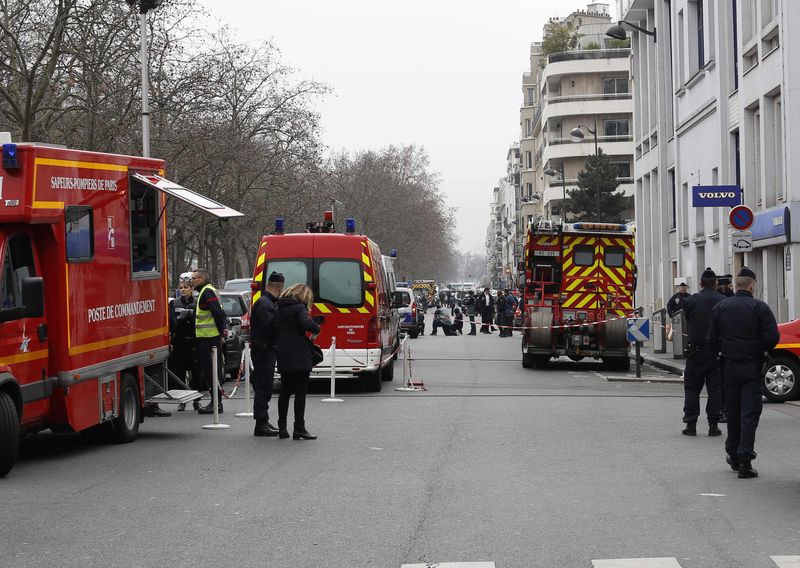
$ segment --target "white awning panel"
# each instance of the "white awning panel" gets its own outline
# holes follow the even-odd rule
[[[169,196],[174,197],[205,212],[220,218],[228,218],[245,216],[244,214],[210,199],[159,176],[134,173],[132,177],[147,186],[162,192]]]

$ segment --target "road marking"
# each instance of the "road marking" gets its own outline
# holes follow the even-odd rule
[[[443,563],[406,564],[402,565],[401,568],[495,568],[495,562],[445,562]]]
[[[709,493],[701,493],[700,496],[719,497],[723,497],[727,496],[725,494]]]
[[[780,568],[800,568],[800,556],[770,556],[774,563]]]
[[[592,564],[594,568],[682,568],[675,557],[669,558],[644,558],[624,559],[592,560]]]

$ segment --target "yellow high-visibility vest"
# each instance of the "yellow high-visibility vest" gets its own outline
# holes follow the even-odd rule
[[[200,308],[200,299],[207,288],[216,294],[216,289],[210,284],[206,284],[201,290],[196,303],[195,334],[196,338],[211,338],[218,337],[220,334],[217,328],[214,318],[210,311]]]

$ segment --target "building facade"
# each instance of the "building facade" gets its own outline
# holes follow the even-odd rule
[[[594,155],[596,147],[610,156],[618,171],[619,190],[632,199],[634,187],[632,178],[633,154],[632,122],[633,104],[629,88],[630,52],[628,48],[609,48],[611,41],[604,35],[611,23],[607,4],[595,3],[562,19],[552,19],[544,26],[544,35],[552,24],[567,24],[578,32],[578,43],[574,50],[544,55],[541,43],[532,43],[530,53],[530,70],[522,75],[523,104],[520,110],[521,214],[524,227],[537,218],[565,219],[563,205],[570,190],[577,189],[578,173],[584,169],[587,157]],[[585,135],[581,142],[572,142],[569,132],[579,127]],[[624,220],[634,219],[633,203]]]
[[[744,264],[754,269],[759,277],[759,296],[769,304],[780,322],[800,316],[800,283],[794,279],[794,262],[800,249],[800,191],[790,187],[791,172],[800,166],[798,131],[791,126],[800,116],[800,110],[792,96],[800,79],[800,63],[789,58],[793,45],[792,25],[800,25],[800,3],[787,0],[618,0],[618,7],[623,18],[657,34],[656,38],[639,31],[631,31],[634,121],[636,215],[639,286],[636,301],[649,313],[664,306],[679,281],[685,280],[695,292],[701,271],[708,265],[719,273],[735,273]],[[733,252],[727,207],[693,207],[692,188],[696,186],[739,186],[743,203],[755,211],[751,252]]]
[[[487,273],[492,286],[499,288],[515,286],[517,274],[517,264],[521,258],[524,233],[520,228],[521,217],[520,200],[519,144],[515,142],[509,147],[506,158],[507,165],[506,175],[498,180],[498,185],[493,188],[490,206],[490,221],[487,229],[486,244]]]

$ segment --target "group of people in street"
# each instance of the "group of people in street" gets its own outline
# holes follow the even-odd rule
[[[314,295],[306,284],[295,284],[284,290],[285,279],[282,274],[274,272],[269,275],[265,291],[253,305],[251,312],[251,349],[253,365],[255,436],[288,438],[288,412],[291,398],[294,394],[294,419],[293,438],[307,440],[317,439],[305,428],[305,410],[308,381],[313,367],[312,352],[312,341],[320,331],[320,326],[309,316]],[[215,288],[210,284],[208,272],[198,268],[187,278],[182,278],[178,288],[179,296],[170,301],[170,321],[171,352],[168,362],[169,369],[181,382],[187,383],[187,372],[191,377],[188,384],[195,390],[212,394],[213,348],[221,354],[224,338],[227,334],[227,318],[220,304]],[[278,401],[278,421],[276,427],[269,422],[269,409],[276,366],[281,375],[281,389]],[[214,412],[213,402],[203,407],[196,401],[193,408],[203,415]],[[218,412],[223,413],[221,388],[218,394]],[[159,416],[168,414],[155,407],[151,415]],[[217,361],[220,377],[222,357],[218,356]],[[185,410],[182,404],[177,410]]]
[[[759,474],[751,465],[756,456],[754,448],[755,436],[763,406],[760,384],[763,366],[768,352],[776,346],[780,337],[775,317],[767,304],[753,297],[756,286],[756,273],[744,266],[737,275],[735,282],[736,292],[728,296],[718,290],[720,286],[717,276],[712,269],[706,268],[700,279],[702,291],[689,296],[685,282],[681,284],[679,292],[669,300],[668,307],[671,317],[680,310],[684,311],[687,330],[687,357],[684,379],[683,435],[696,437],[700,406],[699,398],[704,385],[707,392],[706,416],[708,421],[708,436],[718,436],[722,434],[718,424],[723,421],[727,422],[726,461],[740,478],[754,478]],[[723,407],[728,417],[723,416]]]
[[[495,324],[500,331],[500,337],[509,337],[513,335],[514,319],[519,303],[516,297],[507,289],[498,292],[497,298],[493,297],[490,290],[487,286],[483,291],[477,293],[470,291],[467,296],[462,302],[466,315],[469,319],[471,329],[467,335],[477,335],[475,317],[480,315],[481,319],[480,333],[491,334],[495,329]]]

